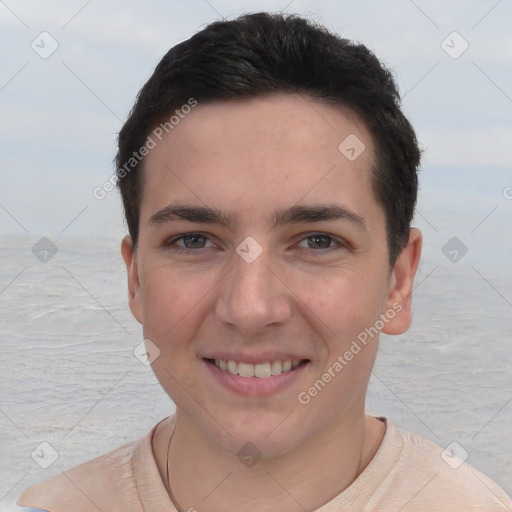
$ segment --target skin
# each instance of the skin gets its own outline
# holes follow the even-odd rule
[[[161,352],[151,365],[160,383],[176,405],[176,427],[169,455],[172,492],[182,511],[193,507],[202,512],[274,510],[300,511],[318,508],[347,488],[375,455],[384,435],[384,423],[365,413],[365,395],[379,344],[376,335],[306,406],[296,399],[326,372],[365,328],[373,326],[381,313],[401,307],[381,332],[401,335],[411,323],[411,290],[421,251],[421,232],[411,228],[409,242],[392,268],[389,264],[384,215],[371,190],[370,171],[373,161],[372,138],[356,114],[298,95],[277,95],[259,99],[198,105],[145,158],[138,244],[134,253],[129,236],[122,241],[122,252],[127,268],[131,312],[143,327],[144,339],[150,339]],[[268,397],[241,396],[221,386],[211,375],[202,357],[224,350],[255,354],[264,350],[284,350],[310,361],[289,385]],[[364,227],[348,219],[287,224],[274,227],[267,217],[278,207],[337,204],[364,219]],[[186,221],[150,222],[151,217],[171,203],[215,208],[232,214],[238,221],[232,229],[214,224]],[[152,441],[156,460],[164,482],[171,423],[164,421]],[[355,134],[367,147],[358,158],[350,162],[337,148],[349,134]],[[235,252],[238,245],[250,235],[264,250],[256,260],[249,264]],[[235,454],[250,441],[263,456],[255,466],[247,468]],[[188,241],[190,253],[182,252],[185,241],[173,239],[188,232],[205,236]],[[328,235],[315,240],[312,234]]]

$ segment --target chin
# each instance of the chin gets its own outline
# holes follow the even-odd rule
[[[217,423],[205,425],[208,437],[213,435],[215,443],[224,451],[237,456],[241,453],[253,450],[263,457],[268,458],[276,457],[285,454],[299,444],[301,436],[306,438],[305,434],[297,431],[297,422],[289,423],[283,420],[288,414],[278,413],[267,414],[257,411],[250,411],[246,413],[233,414],[229,421],[222,421],[222,428]]]

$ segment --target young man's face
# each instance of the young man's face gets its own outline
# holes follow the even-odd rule
[[[373,150],[369,133],[354,114],[300,96],[282,95],[263,99],[198,105],[145,157],[139,239],[134,259],[128,238],[123,241],[123,254],[128,265],[131,311],[143,326],[144,336],[161,350],[152,367],[159,381],[177,405],[180,415],[207,438],[234,454],[249,441],[267,456],[280,454],[339,424],[360,417],[377,347],[375,328],[394,334],[403,332],[410,324],[410,290],[419,252],[418,236],[402,254],[393,270],[389,266],[384,213],[373,194],[370,182]],[[255,372],[262,377],[235,375],[214,365],[213,360],[232,360],[230,370],[246,375]],[[186,207],[201,209],[185,218],[170,214],[169,208]],[[285,372],[288,364],[275,361],[300,361],[299,365]],[[218,219],[203,214],[218,213]],[[217,222],[230,219],[230,225]]]

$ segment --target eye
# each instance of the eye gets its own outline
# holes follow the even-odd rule
[[[199,233],[187,233],[173,238],[166,241],[165,244],[168,248],[174,246],[178,248],[178,250],[188,251],[192,251],[205,248],[207,242],[210,242],[211,246],[213,246],[213,244],[206,236]]]
[[[198,233],[185,233],[169,239],[164,242],[164,247],[180,252],[197,253],[201,249],[206,249],[210,247],[215,247],[214,243],[205,235]],[[302,239],[303,240],[296,246],[304,250],[314,250],[314,252],[321,252],[346,247],[346,245],[343,241],[336,239],[330,235],[323,233],[312,233]]]
[[[329,235],[322,233],[314,233],[304,238],[302,242],[297,246],[299,247],[309,249],[331,249],[334,247],[330,244],[335,243],[338,247],[342,247],[345,245],[339,242]],[[305,242],[308,246],[301,245]]]

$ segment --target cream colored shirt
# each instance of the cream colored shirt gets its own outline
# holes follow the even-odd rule
[[[457,459],[443,459],[441,448],[425,439],[395,427],[389,420],[382,418],[386,423],[386,433],[375,456],[355,481],[338,496],[315,512],[501,512],[512,512],[512,502],[500,487],[465,462],[458,467]],[[34,507],[53,512],[176,512],[163,483],[152,450],[152,441],[154,433],[161,420],[145,436],[24,490],[17,500],[17,504],[23,507]]]

